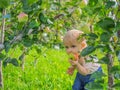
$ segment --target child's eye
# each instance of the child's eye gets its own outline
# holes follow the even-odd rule
[[[68,47],[69,46],[65,46],[66,50]]]
[[[74,48],[77,46],[75,45],[70,46],[73,48]]]

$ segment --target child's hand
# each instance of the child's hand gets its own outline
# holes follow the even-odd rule
[[[69,75],[73,75],[75,68],[72,66],[68,68],[67,72]]]
[[[78,60],[74,61],[76,60],[69,60],[69,61],[72,66],[76,66],[78,64]]]

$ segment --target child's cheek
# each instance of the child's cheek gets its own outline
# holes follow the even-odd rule
[[[81,45],[80,45],[78,49],[78,52],[82,50]]]

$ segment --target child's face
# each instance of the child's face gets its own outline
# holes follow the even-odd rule
[[[79,39],[81,38],[79,38],[80,36],[83,32],[76,30],[71,30],[67,32],[63,39],[64,44],[66,49],[67,54],[77,54],[83,50],[81,49],[84,49],[87,45],[84,39],[84,38]]]
[[[73,40],[71,43],[69,40],[65,42],[64,43],[66,50],[67,54],[74,54],[79,53],[80,50],[81,52],[81,44],[76,41]]]

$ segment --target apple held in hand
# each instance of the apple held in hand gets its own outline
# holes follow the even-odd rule
[[[25,13],[24,12],[20,13],[17,17],[18,17],[18,21],[21,22],[26,22],[28,19],[28,15]]]
[[[73,60],[78,60],[79,58],[79,54],[78,53],[76,54],[71,54],[70,53],[69,58]]]

